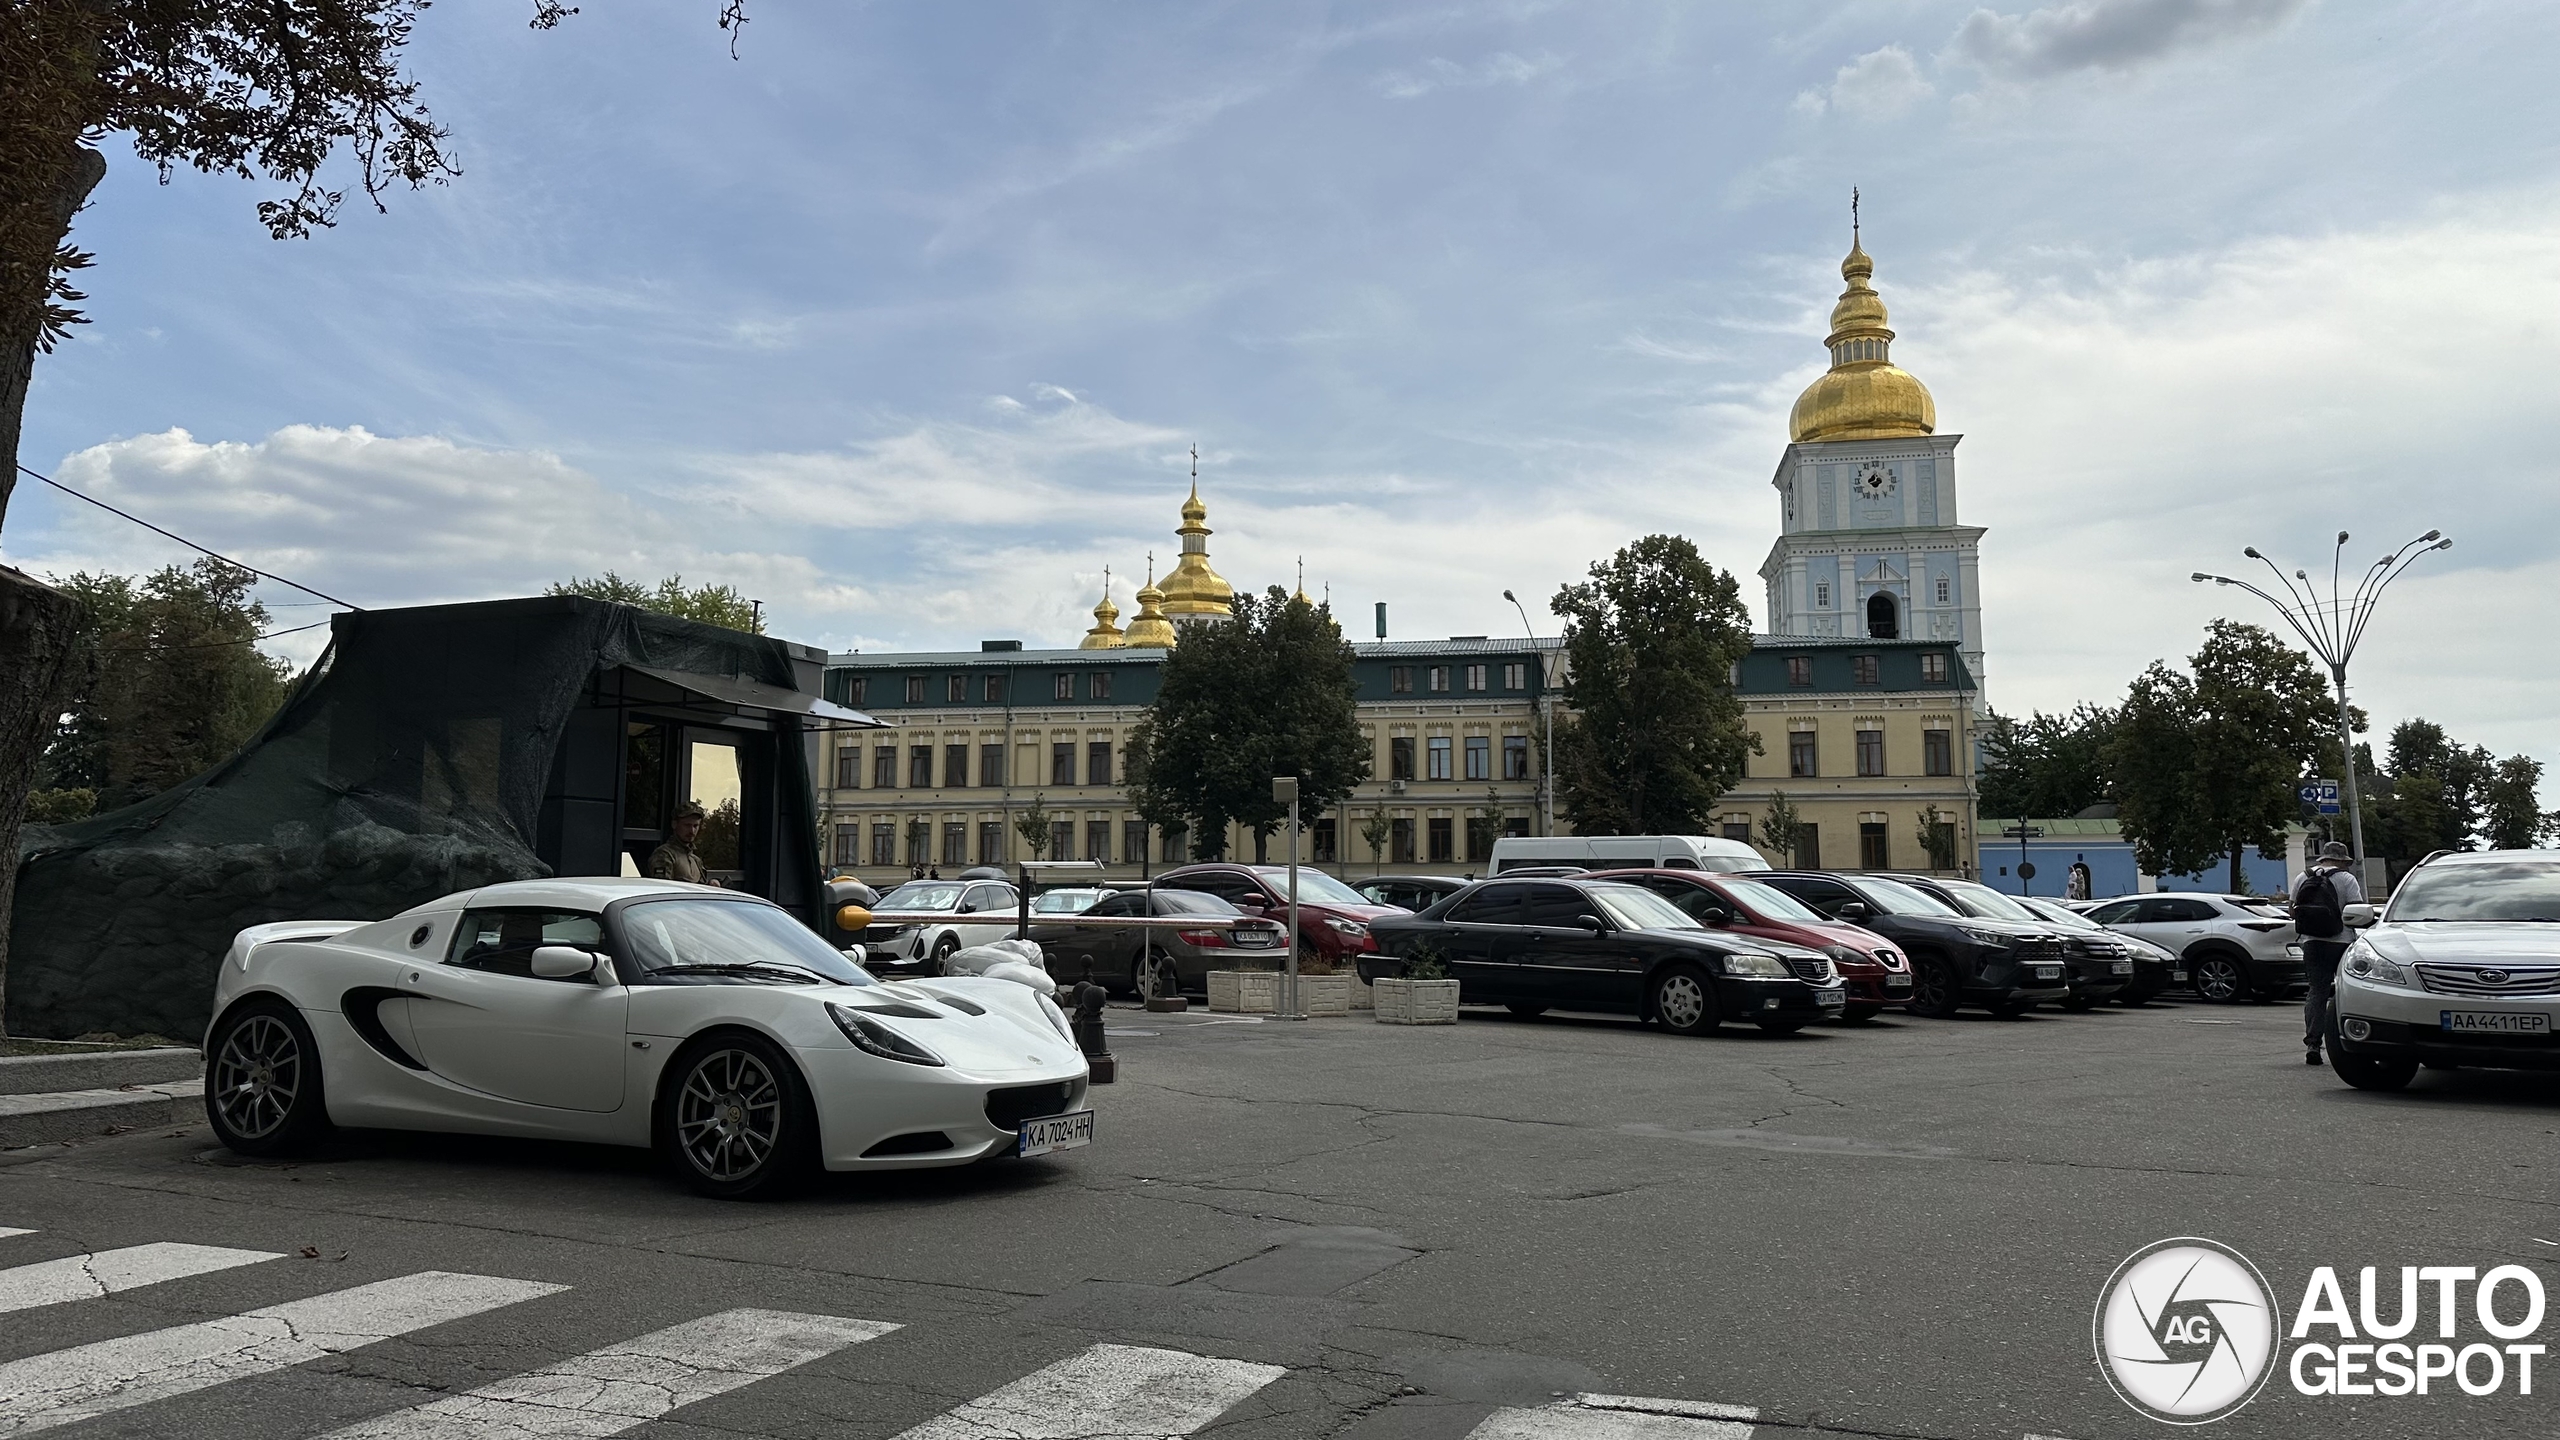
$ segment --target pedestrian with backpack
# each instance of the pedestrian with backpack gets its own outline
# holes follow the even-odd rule
[[[2360,884],[2350,868],[2351,855],[2346,845],[2330,840],[2296,885],[2292,897],[2292,918],[2303,948],[2307,986],[2305,1005],[2305,1064],[2315,1066],[2323,1064],[2322,1045],[2337,969],[2348,945],[2343,907],[2364,900]]]

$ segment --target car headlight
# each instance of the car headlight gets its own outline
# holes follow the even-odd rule
[[[1724,964],[1725,972],[1729,975],[1768,978],[1793,978],[1793,972],[1783,961],[1774,956],[1756,953],[1738,953],[1726,955]]]
[[[918,1065],[941,1067],[947,1062],[926,1048],[876,1021],[837,1004],[829,1003],[825,1007],[830,1017],[848,1040],[861,1050],[883,1059]]]
[[[1857,964],[1866,959],[1853,949],[1844,945],[1829,945],[1821,947],[1822,952],[1836,964]]]
[[[2342,963],[2342,968],[2346,973],[2369,983],[2407,988],[2417,988],[2414,978],[2404,966],[2381,957],[2367,945],[2360,941],[2349,950]]]
[[[2012,941],[2012,937],[2000,932],[1968,926],[1958,926],[1960,930],[1976,943],[1989,948],[2000,949],[2008,948]]]
[[[1062,1010],[1050,996],[1040,994],[1037,998],[1045,1016],[1061,1036],[1071,1044],[1075,1043],[1067,1018]]]
[[[1349,938],[1362,938],[1369,934],[1368,926],[1359,922],[1328,916],[1324,922],[1328,927]]]

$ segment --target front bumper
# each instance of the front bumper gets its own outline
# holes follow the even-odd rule
[[[2431,1063],[2534,1070],[2560,1070],[2560,997],[2526,1000],[2447,995],[2367,984],[2341,972],[2335,994],[2336,1029],[2332,1038],[2340,1053],[2361,1058],[2411,1058]],[[2546,1029],[2539,1035],[2446,1032],[2443,1017],[2453,1011],[2543,1016]],[[2351,1033],[2358,1027],[2365,1032],[2360,1039]]]
[[[2128,989],[2135,981],[2135,964],[2132,960],[2106,957],[2075,957],[2069,963],[2068,987],[2071,997],[2097,1002],[2106,1000]]]
[[[879,1060],[850,1047],[794,1048],[818,1113],[822,1164],[830,1171],[948,1167],[1011,1152],[1019,1134],[1013,1123],[998,1124],[997,1114],[1009,1120],[1085,1108],[1090,1072],[1080,1058],[1071,1070],[1060,1064],[1015,1074],[980,1076],[943,1067],[906,1066]],[[998,1092],[1034,1092],[1040,1087],[1056,1087],[1026,1106],[1020,1093],[999,1096]]]
[[[1846,988],[1838,979],[1820,985],[1804,981],[1726,976],[1717,976],[1716,980],[1720,1019],[1738,1023],[1789,1022],[1810,1023],[1841,1016],[1848,997]]]
[[[1972,980],[1962,987],[1962,998],[1970,1003],[2007,1004],[2059,1001],[2070,994],[2069,963],[2062,955],[2021,957],[2007,951],[1986,955],[1978,961]]]
[[[1909,1000],[1913,992],[1913,980],[1910,970],[1887,970],[1880,967],[1863,967],[1854,970],[1846,966],[1839,966],[1840,979],[1846,988],[1847,1002],[1854,1004],[1900,1004]]]

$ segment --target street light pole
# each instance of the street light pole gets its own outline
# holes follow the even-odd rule
[[[2423,553],[2451,548],[2453,540],[2432,529],[2372,563],[2350,593],[2343,585],[2343,548],[2351,536],[2344,530],[2336,534],[2330,597],[2322,602],[2312,578],[2300,567],[2289,577],[2256,547],[2245,547],[2243,554],[2266,565],[2286,594],[2282,600],[2251,583],[2216,574],[2194,572],[2190,581],[2241,588],[2270,604],[2331,672],[2338,702],[2338,728],[2354,854],[2359,880],[2364,876],[2366,850],[2347,684],[2348,665],[2383,591]]]
[[[1300,971],[1298,953],[1300,943],[1299,842],[1299,785],[1297,776],[1278,776],[1272,782],[1274,799],[1287,802],[1288,810],[1287,956],[1283,992],[1278,1009],[1280,1019],[1301,1020],[1308,1017],[1300,1004]]]
[[[1539,658],[1540,674],[1540,707],[1543,713],[1544,754],[1538,791],[1543,834],[1552,835],[1554,831],[1552,798],[1553,722],[1553,706],[1550,687],[1550,666],[1542,653]],[[1511,589],[1505,589],[1502,593],[1505,600],[1514,604],[1523,622],[1524,630],[1536,654],[1538,642],[1523,605]]]

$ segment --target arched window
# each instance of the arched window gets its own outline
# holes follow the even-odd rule
[[[1866,607],[1866,614],[1869,637],[1879,639],[1899,639],[1898,608],[1894,595],[1885,591],[1879,591],[1870,597]]]

